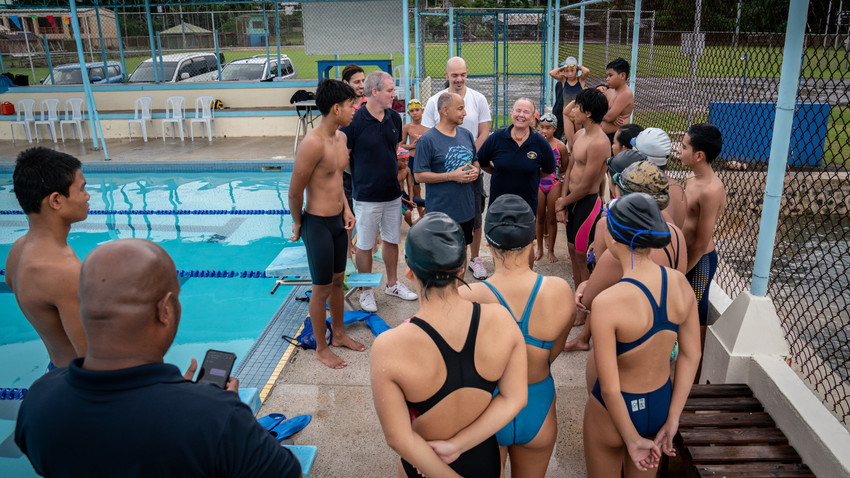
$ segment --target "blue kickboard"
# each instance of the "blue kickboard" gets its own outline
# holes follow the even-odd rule
[[[305,247],[303,245],[284,247],[274,260],[268,265],[265,271],[267,277],[294,276],[302,276],[309,280],[310,274]]]
[[[317,446],[286,445],[281,445],[293,453],[301,465],[303,478],[308,478],[317,454]]]
[[[259,397],[258,388],[239,388],[238,393],[240,400],[251,408],[252,414],[256,415],[261,407],[262,403]]]
[[[346,282],[349,287],[377,287],[381,285],[383,274],[379,273],[354,273],[349,276]]]

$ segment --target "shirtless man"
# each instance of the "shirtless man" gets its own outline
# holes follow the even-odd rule
[[[337,130],[341,126],[347,126],[351,121],[354,111],[355,92],[351,87],[337,80],[327,79],[319,83],[316,94],[316,104],[322,116],[319,127],[309,131],[297,149],[288,198],[293,222],[293,236],[289,239],[296,242],[303,234],[312,281],[312,293],[309,310],[316,341],[316,356],[324,365],[338,369],[348,364],[331,351],[325,340],[326,321],[325,304],[329,304],[332,324],[332,345],[347,347],[356,351],[364,351],[366,346],[346,336],[343,324],[343,281],[346,262],[347,238],[346,230],[352,230],[355,220],[342,189],[342,172],[349,162],[345,135]],[[305,187],[308,201],[302,214],[302,207]]]
[[[685,192],[687,211],[682,229],[688,249],[687,277],[696,294],[703,344],[708,312],[708,290],[717,267],[717,255],[713,238],[714,230],[724,211],[727,204],[726,190],[723,183],[711,168],[711,163],[719,154],[722,148],[722,135],[716,126],[706,123],[692,125],[688,130],[679,149],[680,161],[693,172],[685,180]]]
[[[47,349],[50,360],[48,370],[58,367],[66,367],[72,359],[86,354],[86,340],[79,313],[78,287],[81,262],[66,240],[72,223],[87,219],[89,194],[85,189],[86,183],[79,160],[67,154],[41,147],[26,150],[18,156],[13,176],[14,192],[29,222],[29,231],[13,244],[6,261],[5,281],[14,294],[21,311],[39,335]]]
[[[608,110],[608,103],[604,95],[596,89],[585,89],[577,94],[575,114],[577,122],[584,124],[584,128],[576,133],[572,159],[567,171],[568,187],[562,189],[561,197],[556,201],[555,209],[558,221],[566,223],[568,248],[573,270],[573,277],[575,286],[588,279],[590,275],[586,265],[588,247],[593,241],[593,229],[601,210],[601,200],[598,193],[605,164],[611,150],[611,145],[599,124]]]
[[[614,135],[620,126],[628,123],[635,106],[633,93],[627,83],[630,68],[628,62],[621,58],[617,58],[606,66],[607,89],[605,91],[605,95],[608,101],[609,107],[602,121],[599,122],[602,129],[608,137],[610,143],[613,144]]]

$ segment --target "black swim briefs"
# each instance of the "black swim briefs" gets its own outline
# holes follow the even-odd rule
[[[312,282],[316,285],[326,285],[331,283],[334,275],[345,272],[346,258],[347,234],[344,226],[343,213],[330,217],[316,216],[303,211],[302,220],[301,235],[304,241]]]

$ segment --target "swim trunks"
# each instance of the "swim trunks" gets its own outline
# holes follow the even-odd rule
[[[702,326],[707,325],[707,321],[709,305],[709,288],[717,268],[718,262],[718,258],[716,249],[702,256],[694,268],[687,273],[686,276],[694,291],[697,299],[700,324]]]
[[[640,435],[645,438],[650,438],[654,437],[667,420],[672,394],[672,384],[670,378],[662,387],[654,391],[636,394],[625,392],[621,392],[625,402],[631,421]],[[597,378],[591,393],[607,410],[602,397],[600,384]]]
[[[316,285],[326,285],[332,282],[334,274],[344,273],[346,263],[347,235],[344,225],[343,214],[331,217],[315,216],[304,211],[302,215],[301,235],[304,241],[312,283]]]
[[[574,245],[579,252],[586,253],[593,242],[594,238],[594,230],[596,223],[601,215],[601,208],[602,204],[598,194],[594,193],[587,196],[572,204],[567,207],[568,217],[568,221],[566,225],[567,239],[569,243]]]
[[[553,148],[553,154],[555,157],[556,171],[549,175],[545,177],[540,179],[539,186],[540,191],[544,193],[544,194],[548,194],[553,188],[561,183],[561,178],[559,170],[560,168],[560,154],[557,148]]]

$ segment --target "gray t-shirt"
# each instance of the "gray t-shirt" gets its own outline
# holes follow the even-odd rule
[[[449,137],[435,128],[431,128],[421,136],[417,143],[416,154],[414,158],[413,172],[431,172],[444,174],[471,164],[476,161],[476,154],[474,137],[469,131],[463,128],[456,128],[456,133],[454,137]],[[443,212],[460,224],[474,219],[475,209],[473,198],[473,183],[461,183],[454,181],[435,183],[426,183],[426,211],[431,212]]]

